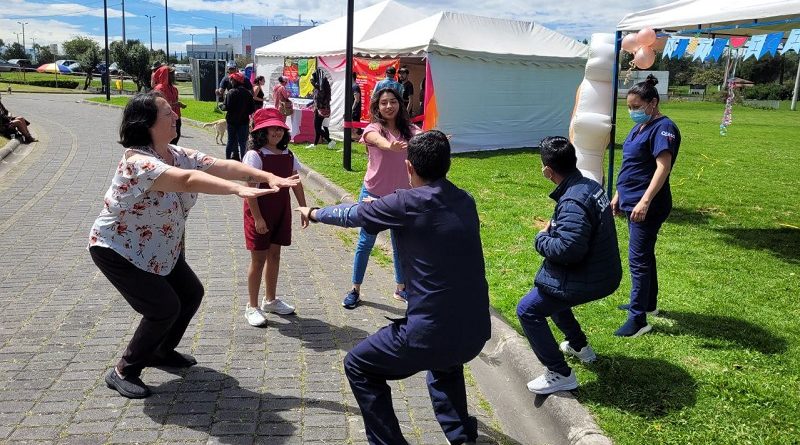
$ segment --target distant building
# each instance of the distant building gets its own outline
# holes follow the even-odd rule
[[[313,26],[254,26],[249,29],[243,29],[242,34],[241,42],[243,46],[242,50],[242,54],[252,56],[255,49],[269,44],[287,37],[305,31]]]
[[[202,45],[187,45],[186,48],[187,58],[207,59],[215,59],[215,46],[212,44],[204,44]],[[217,59],[232,60],[234,59],[236,55],[241,55],[241,53],[236,51],[232,45],[228,44],[221,44],[222,39],[218,39],[221,41],[217,46]]]

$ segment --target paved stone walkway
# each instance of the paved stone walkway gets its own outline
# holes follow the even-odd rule
[[[89,228],[101,208],[102,198],[122,151],[116,141],[121,110],[80,103],[75,96],[13,94],[2,98],[9,110],[27,117],[40,141],[29,150],[19,150],[0,164],[0,443],[100,443],[366,444],[360,415],[340,365],[347,351],[358,341],[387,323],[383,315],[402,315],[404,307],[390,298],[393,288],[390,269],[370,264],[363,290],[366,302],[354,311],[345,311],[339,303],[349,284],[353,250],[345,241],[356,234],[342,229],[314,225],[302,232],[296,224],[293,245],[284,249],[278,290],[281,297],[297,306],[297,315],[284,317],[270,315],[267,328],[250,328],[242,314],[247,299],[246,276],[249,256],[243,245],[241,201],[234,197],[202,196],[190,215],[187,236],[187,258],[205,286],[206,295],[178,350],[194,354],[200,365],[175,374],[149,367],[142,376],[155,393],[145,400],[126,400],[105,386],[103,375],[114,364],[140,319],[93,264],[85,248]],[[432,411],[422,373],[404,381],[392,384],[395,407],[409,442],[416,444],[446,444]],[[469,388],[472,414],[479,417],[482,443],[512,443],[503,435],[474,383]],[[225,148],[215,144],[212,134],[185,124],[181,144],[219,157]]]

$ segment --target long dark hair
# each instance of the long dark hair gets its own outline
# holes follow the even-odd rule
[[[152,143],[152,139],[149,130],[155,123],[158,117],[158,107],[156,102],[157,98],[163,98],[163,96],[158,90],[153,90],[149,92],[136,94],[132,97],[124,109],[121,124],[119,130],[120,140],[118,141],[123,147],[127,148],[135,146],[147,146]]]
[[[645,102],[650,102],[654,99],[657,99],[660,104],[660,98],[658,90],[654,86],[658,84],[658,80],[653,74],[649,74],[645,81],[638,83],[629,89],[627,95],[635,95]]]
[[[379,108],[380,97],[387,92],[391,92],[397,100],[399,108],[395,118],[395,123],[403,138],[407,141],[413,136],[411,122],[407,110],[402,106],[403,102],[399,92],[392,87],[383,88],[372,95],[370,106],[371,123],[379,123],[382,127],[381,134],[385,137],[387,136],[386,131],[387,120],[380,115]]]
[[[265,146],[268,141],[268,127],[267,127],[251,132],[247,144],[247,150],[257,150]],[[289,131],[284,129],[284,134],[282,138],[277,144],[277,148],[282,151],[287,149],[291,136]]]

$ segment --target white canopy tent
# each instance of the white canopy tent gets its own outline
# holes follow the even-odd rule
[[[389,1],[355,12],[354,55],[370,57],[396,57],[428,59],[438,110],[437,128],[451,135],[452,151],[466,151],[533,146],[545,135],[567,134],[576,89],[582,79],[588,50],[585,45],[535,23],[496,19],[442,11],[426,18],[401,5]],[[256,64],[259,74],[269,73],[282,66],[283,57],[318,57],[319,65],[326,69],[332,80],[331,131],[336,135],[342,131],[344,108],[344,72],[345,17],[256,50]],[[423,79],[413,78],[416,85]]]
[[[267,94],[271,100],[271,88],[282,71],[285,57],[300,58],[318,57],[320,67],[325,67],[330,79],[332,93],[331,104],[332,111],[328,124],[334,134],[340,136],[344,119],[343,114],[346,83],[344,81],[344,66],[339,66],[345,52],[347,24],[347,17],[342,17],[256,49],[254,64],[258,75],[264,75],[268,83]],[[396,28],[416,21],[425,17],[422,13],[390,0],[356,11],[354,15],[353,41],[358,42],[363,39],[368,39]]]
[[[701,35],[709,37],[746,36],[781,31],[785,32],[800,27],[800,0],[681,0],[665,5],[628,14],[618,23],[616,38],[616,50],[618,58],[623,32],[634,32],[648,27],[660,32],[682,35]],[[614,126],[612,126],[611,146],[609,152],[609,170],[607,190],[611,193],[613,176],[613,160]],[[795,109],[800,81],[800,67],[798,67],[791,110]],[[619,74],[617,68],[619,64],[615,64],[614,81],[615,85]],[[616,121],[616,107],[613,106],[612,119]]]
[[[354,52],[375,57],[418,56],[427,57],[438,111],[435,127],[452,136],[451,145],[455,152],[534,146],[546,135],[567,135],[576,89],[582,79],[588,51],[587,46],[536,23],[483,17],[452,12],[439,12],[434,15],[355,45]]]

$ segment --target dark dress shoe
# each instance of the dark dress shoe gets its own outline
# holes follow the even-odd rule
[[[150,366],[157,367],[163,367],[186,368],[198,364],[195,358],[189,355],[180,353],[172,349],[168,354],[163,356],[159,355],[154,355],[150,362]]]
[[[105,381],[108,387],[115,390],[121,395],[125,397],[135,399],[148,397],[150,394],[150,390],[142,381],[138,376],[132,376],[120,377],[113,367],[107,374],[105,378]]]

